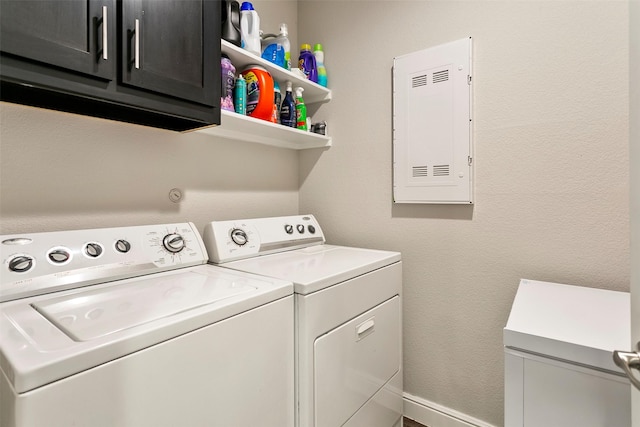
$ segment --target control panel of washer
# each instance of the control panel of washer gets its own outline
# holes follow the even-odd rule
[[[203,239],[210,257],[210,261],[214,263],[221,263],[300,248],[324,243],[325,239],[319,224],[313,215],[291,216],[221,221],[212,221],[205,226]]]
[[[2,264],[0,302],[35,295],[179,268],[206,263],[207,255],[198,231],[192,223],[171,224],[50,232],[0,236],[0,253]]]

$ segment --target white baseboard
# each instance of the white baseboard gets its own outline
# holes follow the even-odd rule
[[[429,427],[496,427],[492,425],[455,410],[407,393],[403,393],[404,403],[404,416],[425,425]]]

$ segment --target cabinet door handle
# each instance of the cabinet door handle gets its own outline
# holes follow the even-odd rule
[[[140,20],[136,18],[135,22],[134,37],[134,65],[136,69],[140,69]]]
[[[104,61],[108,60],[108,19],[107,6],[103,6],[102,9],[102,51],[103,49],[102,57]]]
[[[640,379],[634,375],[632,369],[640,370],[640,341],[637,345],[638,352],[631,352],[617,351],[617,350],[613,352],[613,358],[616,365],[621,368],[635,387],[640,391]]]

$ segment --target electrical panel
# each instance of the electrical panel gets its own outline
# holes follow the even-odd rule
[[[393,195],[395,203],[473,204],[472,85],[472,38],[467,38],[394,58],[393,73]]]

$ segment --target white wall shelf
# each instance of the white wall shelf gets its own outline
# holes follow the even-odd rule
[[[288,127],[228,111],[221,110],[221,125],[200,129],[197,132],[220,137],[290,149],[303,149],[329,147],[333,144],[331,137]],[[332,94],[330,90],[256,56],[222,39],[222,52],[227,54],[236,68],[237,72],[241,72],[250,65],[258,65],[268,70],[275,80],[280,84],[281,90],[286,90],[285,81],[291,81],[294,87],[304,87],[304,99],[306,104],[312,104],[330,102]]]
[[[228,111],[222,110],[221,125],[198,130],[197,132],[220,137],[262,144],[291,149],[302,149],[328,147],[332,146],[332,141],[330,137],[296,129],[258,119]]]

